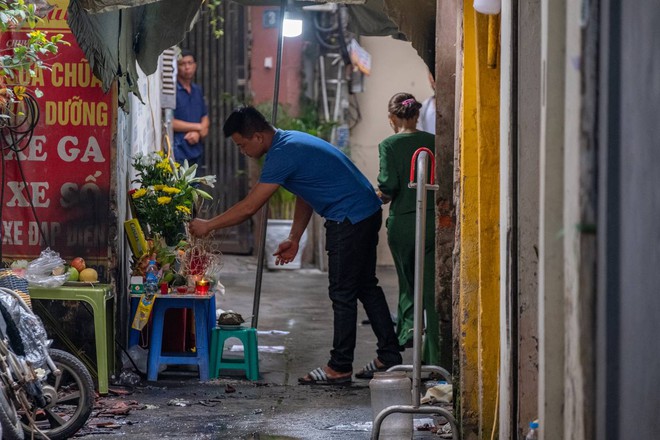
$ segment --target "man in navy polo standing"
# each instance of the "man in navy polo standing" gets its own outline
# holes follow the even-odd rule
[[[209,123],[207,108],[201,87],[193,82],[197,66],[194,55],[191,50],[183,49],[178,59],[176,106],[173,119],[174,141],[173,151],[176,162],[183,163],[186,159],[190,165],[195,164],[199,167],[203,166],[203,158],[204,148],[203,139],[208,135]]]

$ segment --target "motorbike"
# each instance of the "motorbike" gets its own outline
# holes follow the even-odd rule
[[[91,414],[95,399],[94,386],[90,373],[82,362],[70,353],[50,348],[52,341],[48,339],[44,326],[19,293],[28,291],[26,281],[24,291],[0,286],[0,423],[3,439],[18,440],[29,438],[56,440],[70,438],[86,423]]]

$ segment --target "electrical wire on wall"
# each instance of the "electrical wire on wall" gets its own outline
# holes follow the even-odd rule
[[[4,208],[5,190],[7,186],[6,159],[8,153],[13,153],[23,185],[23,190],[27,197],[42,240],[49,247],[51,247],[39,221],[22,165],[20,153],[24,151],[29,145],[39,120],[40,114],[36,100],[31,94],[26,92],[21,98],[4,104],[0,109],[0,149],[2,176],[2,187],[0,191],[0,225],[2,223]],[[0,237],[0,263],[3,257],[3,244],[5,240],[3,227]]]
[[[348,15],[344,6],[338,5],[322,11],[317,10],[313,14],[314,37],[320,48],[319,65],[319,79],[321,91],[321,99],[322,113],[326,121],[334,124],[331,142],[342,149],[348,148],[348,133],[359,121],[361,117],[358,101],[353,95],[353,77],[354,67],[350,57],[348,44],[355,36],[347,30]]]
[[[347,121],[349,129],[353,129],[360,122],[362,117],[361,112],[357,98],[355,94],[351,94],[349,97],[349,107],[347,113]]]

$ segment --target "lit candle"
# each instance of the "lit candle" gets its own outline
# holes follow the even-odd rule
[[[196,287],[195,289],[196,293],[200,294],[204,294],[208,293],[209,289],[209,281],[203,278],[196,281]]]

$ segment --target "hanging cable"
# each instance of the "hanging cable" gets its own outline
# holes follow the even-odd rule
[[[35,99],[30,93],[25,93],[22,100],[12,102],[4,106],[0,115],[0,132],[3,142],[2,148],[3,152],[8,149],[17,152],[22,151],[28,146],[39,119],[39,109]]]
[[[339,29],[339,24],[336,18],[336,12],[320,12],[314,14],[314,18],[313,22],[314,26],[314,34],[316,39],[320,46],[328,51],[335,51],[340,48],[335,34]],[[325,25],[321,22],[329,22],[331,23],[329,25]]]
[[[345,85],[350,84],[350,80],[347,76],[347,66],[352,66],[347,43],[354,37],[346,30],[346,9],[341,5],[331,11],[315,12],[313,21],[314,29],[314,36],[321,49],[319,73],[321,77],[321,90],[323,94],[323,109],[326,121],[340,126],[347,122],[349,128],[355,126],[360,119],[360,112],[355,99],[352,107],[349,97],[346,107],[342,103],[346,100]],[[328,86],[334,87],[334,97],[330,97],[327,91]],[[334,113],[330,115],[330,106],[328,101],[333,101]],[[331,78],[326,78],[326,71],[332,71]]]
[[[349,106],[347,114],[347,122],[349,126],[349,129],[353,129],[360,122],[362,118],[361,111],[359,106],[359,102],[354,94],[350,94],[349,97]]]
[[[321,18],[326,16],[327,15],[315,14],[314,15],[314,25],[316,30],[320,32],[333,32],[337,30],[339,26],[337,21],[333,21],[329,26],[324,26],[321,22]]]

